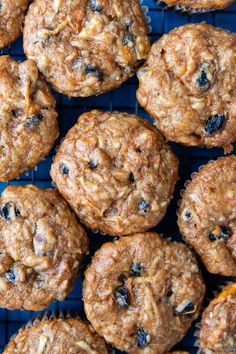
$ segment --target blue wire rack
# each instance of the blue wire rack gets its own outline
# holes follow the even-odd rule
[[[108,110],[125,111],[129,113],[135,113],[151,122],[152,122],[148,115],[138,104],[135,97],[135,93],[137,88],[137,79],[133,77],[119,88],[113,91],[97,97],[93,97],[82,99],[69,99],[64,96],[54,92],[57,100],[57,106],[59,117],[60,130],[61,134],[54,148],[46,159],[38,164],[37,168],[29,171],[28,174],[23,175],[17,180],[12,181],[8,184],[15,185],[19,185],[32,183],[42,188],[52,187],[49,171],[53,156],[55,153],[55,148],[59,143],[61,138],[75,123],[79,115],[85,111],[95,108],[103,110]],[[142,4],[149,8],[149,15],[152,21],[151,24],[152,28],[151,37],[152,42],[156,40],[164,33],[168,32],[175,27],[183,25],[189,22],[195,23],[203,21],[236,33],[236,4],[224,10],[200,15],[187,15],[165,10],[161,7],[155,4],[154,0],[144,0]],[[176,221],[176,215],[177,203],[180,198],[180,192],[183,187],[186,180],[190,179],[192,172],[197,171],[199,167],[211,160],[223,155],[223,149],[193,148],[189,148],[181,146],[177,144],[171,144],[174,151],[180,160],[180,178],[175,191],[174,198],[163,221],[155,228],[156,231],[177,240],[181,240]],[[90,255],[86,258],[84,267],[80,276],[76,283],[72,292],[65,301],[53,303],[48,310],[65,310],[74,311],[80,313],[83,311],[82,297],[82,289],[83,271],[89,263],[92,255],[104,242],[112,240],[111,238],[100,234],[93,234],[88,231],[90,239]],[[31,311],[9,311],[5,309],[0,309],[0,353],[6,344],[14,333],[31,318],[39,314]],[[205,269],[201,265],[207,288],[207,298],[213,297],[213,291],[217,289],[219,284],[224,283],[225,278],[208,274]],[[194,340],[195,325],[193,325],[182,342],[177,345],[176,348],[186,350],[193,354],[197,353],[197,349],[194,345],[195,339]],[[17,60],[24,60],[25,58],[22,47],[22,38],[19,38],[11,47],[2,51],[1,54],[8,54]],[[7,186],[7,183],[0,183],[0,192]]]

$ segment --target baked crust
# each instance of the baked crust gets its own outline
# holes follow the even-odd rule
[[[20,34],[22,30],[25,15],[27,8],[29,4],[29,0],[1,0],[0,5],[0,49],[5,47],[12,43]]]
[[[71,96],[88,96],[100,94],[118,87],[136,72],[137,67],[147,55],[150,48],[147,26],[140,4],[140,0],[69,0],[65,1],[57,0],[35,0],[28,12],[25,23],[24,34],[24,50],[28,58],[35,60],[39,69],[47,80],[51,83],[58,92]]]
[[[178,224],[181,232],[198,253],[209,272],[229,276],[236,276],[236,252],[235,248],[236,242],[236,220],[235,216],[236,198],[236,186],[235,182],[236,170],[236,154],[231,156],[220,158],[216,161],[210,162],[199,171],[188,185],[183,194],[178,213]]]
[[[58,319],[52,319],[39,321],[35,321],[32,325],[30,324],[25,328],[21,329],[11,340],[6,347],[3,353],[6,354],[33,354],[37,353],[52,354],[66,354],[71,353],[82,354],[86,353],[109,354],[104,340],[96,334],[92,327],[86,324],[79,319],[66,318],[68,319],[60,318]]]
[[[78,222],[74,214],[58,192],[52,189],[40,189],[35,186],[30,185],[14,187],[10,186],[5,189],[0,199],[0,307],[15,309],[38,311],[47,307],[55,300],[63,301],[71,289],[81,267],[83,258],[88,249],[88,242],[86,234]]]
[[[221,9],[231,5],[234,1],[235,0],[163,0],[163,2],[170,6],[174,6],[178,5],[192,8],[193,9],[202,9],[204,10]]]
[[[213,300],[210,303],[204,312],[201,322],[200,335],[200,341],[201,353],[204,354],[212,353],[217,354],[235,354],[236,321],[236,282],[223,288],[222,292]]]
[[[58,127],[56,107],[56,101],[45,81],[40,76],[35,62],[29,60],[19,63],[8,56],[1,56],[0,59],[0,181],[8,181],[17,177],[22,173],[37,165],[50,151],[58,134]]]
[[[168,140],[178,142],[190,146],[204,146],[227,147],[236,140],[236,62],[235,58],[236,52],[236,35],[205,23],[198,24],[188,24],[175,29],[165,35],[153,45],[144,66],[138,70],[139,86],[136,96],[139,102],[153,118],[157,127]]]
[[[97,333],[104,337],[107,342],[128,353],[163,354],[170,350],[185,335],[193,320],[198,317],[205,290],[204,284],[195,258],[189,249],[181,243],[167,241],[155,233],[146,233],[125,237],[112,243],[106,243],[96,252],[91,264],[86,271],[83,287],[83,296],[86,315]]]
[[[146,231],[157,224],[165,214],[168,205],[172,197],[174,186],[178,177],[178,162],[171,150],[157,130],[148,122],[136,116],[125,113],[113,113],[94,110],[81,115],[75,125],[68,133],[57,151],[51,170],[51,176],[60,192],[69,203],[83,223],[93,230],[100,230],[110,235],[122,236],[141,231]]]

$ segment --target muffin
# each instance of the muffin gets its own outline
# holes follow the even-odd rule
[[[53,319],[49,319],[37,320],[19,331],[10,341],[3,352],[5,354],[25,354],[23,353],[32,354],[38,353],[51,354],[66,354],[70,353],[83,354],[88,353],[105,354],[109,354],[104,340],[97,335],[92,328],[92,327],[86,324],[79,319],[67,318],[55,318]]]
[[[27,8],[29,4],[29,0],[1,0],[0,5],[0,49],[5,47],[12,43],[20,34],[22,30],[25,15]]]
[[[138,71],[139,85],[137,96],[139,102],[153,118],[157,127],[168,140],[177,142],[189,146],[212,146],[229,148],[229,144],[233,143],[236,139],[236,63],[235,59],[236,51],[236,35],[204,23],[198,24],[188,24],[178,28],[165,35],[153,45],[146,62]]]
[[[55,109],[56,105],[55,99],[44,81],[39,74],[36,63],[30,60],[19,63],[15,61],[9,56],[0,56],[0,181],[7,181],[16,178],[20,174],[35,166],[48,154],[54,143],[58,135],[58,130],[57,113]]]
[[[200,335],[200,341],[201,353],[204,354],[214,353],[215,354],[231,354],[235,353],[236,324],[236,283],[234,283],[225,287],[221,293],[213,300],[210,303],[204,312],[201,322]]]
[[[209,163],[205,166],[196,174],[188,185],[183,194],[178,215],[178,224],[181,232],[187,240],[200,256],[202,261],[209,272],[229,276],[236,276],[236,219],[235,215],[236,203],[236,155],[231,155]]]
[[[47,80],[52,84],[57,91],[66,95],[83,97],[100,94],[118,87],[125,81],[134,74],[141,61],[146,58],[150,48],[147,25],[139,0],[91,0],[87,1],[79,0],[70,1],[69,6],[66,1],[42,0],[35,0],[31,6],[26,18],[24,32],[24,50],[28,58],[35,60],[39,69]]]
[[[174,186],[178,176],[178,161],[162,137],[155,128],[146,121],[136,116],[125,113],[113,113],[95,110],[80,115],[77,123],[68,133],[57,152],[51,171],[51,176],[60,192],[69,203],[83,223],[92,230],[99,230],[110,235],[121,236],[147,230],[156,225],[162,218],[172,197]]]
[[[184,244],[167,241],[154,233],[145,233],[125,237],[112,243],[105,243],[96,253],[85,274],[83,289],[83,295],[86,315],[97,333],[105,338],[107,342],[128,353],[163,354],[170,350],[173,346],[183,338],[194,319],[198,317],[205,290],[204,284],[195,258],[191,252]]]
[[[231,5],[234,1],[235,0],[163,0],[160,2],[169,6],[173,6],[177,8],[178,9],[189,11],[189,9],[194,10],[201,10],[208,11],[217,9],[221,9]]]
[[[0,199],[0,306],[9,309],[17,309],[39,311],[49,306],[51,302],[64,299],[71,290],[74,281],[78,274],[84,255],[88,250],[88,241],[85,233],[67,204],[54,189],[40,189],[35,186],[29,185],[16,187],[10,186],[5,189]]]

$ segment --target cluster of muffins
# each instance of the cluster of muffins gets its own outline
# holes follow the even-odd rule
[[[178,176],[179,161],[166,141],[173,141],[189,146],[223,147],[225,152],[230,152],[236,139],[236,35],[205,23],[189,24],[175,29],[150,46],[147,23],[139,0],[35,0],[29,7],[29,1],[1,0],[0,5],[0,49],[12,43],[23,29],[24,50],[28,59],[20,64],[8,56],[0,56],[0,148],[1,154],[0,181],[10,181],[38,164],[49,153],[59,134],[55,99],[49,88],[48,83],[57,91],[70,97],[85,97],[101,94],[116,88],[136,73],[139,80],[137,100],[153,119],[155,126],[133,114],[93,110],[82,114],[61,142],[52,164],[50,174],[57,189],[41,189],[32,185],[6,187],[0,198],[0,307],[15,310],[42,311],[54,301],[63,301],[69,293],[83,265],[84,258],[89,252],[89,241],[83,225],[94,232],[99,231],[115,238],[103,245],[95,254],[85,273],[83,288],[84,309],[87,318],[84,322],[78,317],[47,315],[32,320],[16,334],[5,348],[4,353],[88,353],[107,354],[111,352],[111,346],[131,354],[189,354],[185,352],[171,350],[186,334],[192,323],[201,315],[205,293],[205,285],[197,260],[197,255],[209,273],[236,277],[236,156],[232,155],[209,162],[186,185],[178,211],[178,226],[187,243],[173,242],[150,230],[162,220],[172,199]],[[199,333],[199,346],[202,354],[233,354],[236,349],[236,283],[229,284],[212,300],[203,313]],[[166,5],[186,10],[211,10],[228,6],[233,2],[225,0],[164,0]]]

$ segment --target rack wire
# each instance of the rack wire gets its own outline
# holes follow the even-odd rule
[[[76,121],[78,116],[85,111],[93,109],[124,111],[137,114],[151,122],[151,120],[147,113],[141,108],[136,100],[135,95],[137,87],[137,80],[134,76],[119,88],[115,90],[100,96],[80,99],[69,99],[64,96],[54,92],[56,97],[59,117],[60,130],[61,134],[55,146],[58,146],[61,137],[65,135],[68,130]],[[171,11],[164,10],[164,8],[158,5],[152,0],[143,0],[143,4],[149,8],[149,15],[152,20],[151,24],[152,28],[151,37],[152,43],[156,40],[164,33],[168,32],[174,27],[183,25],[189,22],[198,22],[205,21],[216,26],[221,27],[236,32],[236,4],[222,11],[215,12],[198,15],[185,15]],[[173,201],[164,220],[154,229],[168,237],[179,240],[181,239],[176,222],[176,214],[177,202],[180,196],[180,191],[184,186],[184,182],[190,178],[192,172],[197,171],[199,167],[211,160],[223,155],[223,150],[219,149],[195,148],[188,148],[175,144],[171,144],[174,151],[178,156],[180,160],[180,181],[178,182]],[[38,314],[30,311],[9,311],[5,309],[0,309],[0,353],[6,344],[14,333],[32,317]],[[19,179],[6,183],[0,183],[0,192],[9,184],[15,185],[31,183],[43,188],[52,187],[49,172],[55,150],[55,147],[44,161],[40,162],[37,167],[26,174],[21,175]],[[82,274],[77,281],[72,292],[65,301],[53,303],[48,310],[69,310],[79,312],[83,310],[82,298],[81,294],[82,290]],[[18,61],[26,59],[22,47],[22,38],[20,38],[9,48],[2,50],[1,55],[9,54]],[[193,354],[198,350],[194,346],[194,334],[195,328],[193,325],[187,335],[177,348],[186,350]],[[91,249],[91,256],[104,241],[112,240],[109,237],[89,232]],[[209,277],[203,268],[202,270],[205,277],[209,294],[212,294],[212,289],[216,289],[219,283],[223,282],[223,278],[216,276]],[[83,271],[90,261],[90,257],[86,257],[85,264]]]

